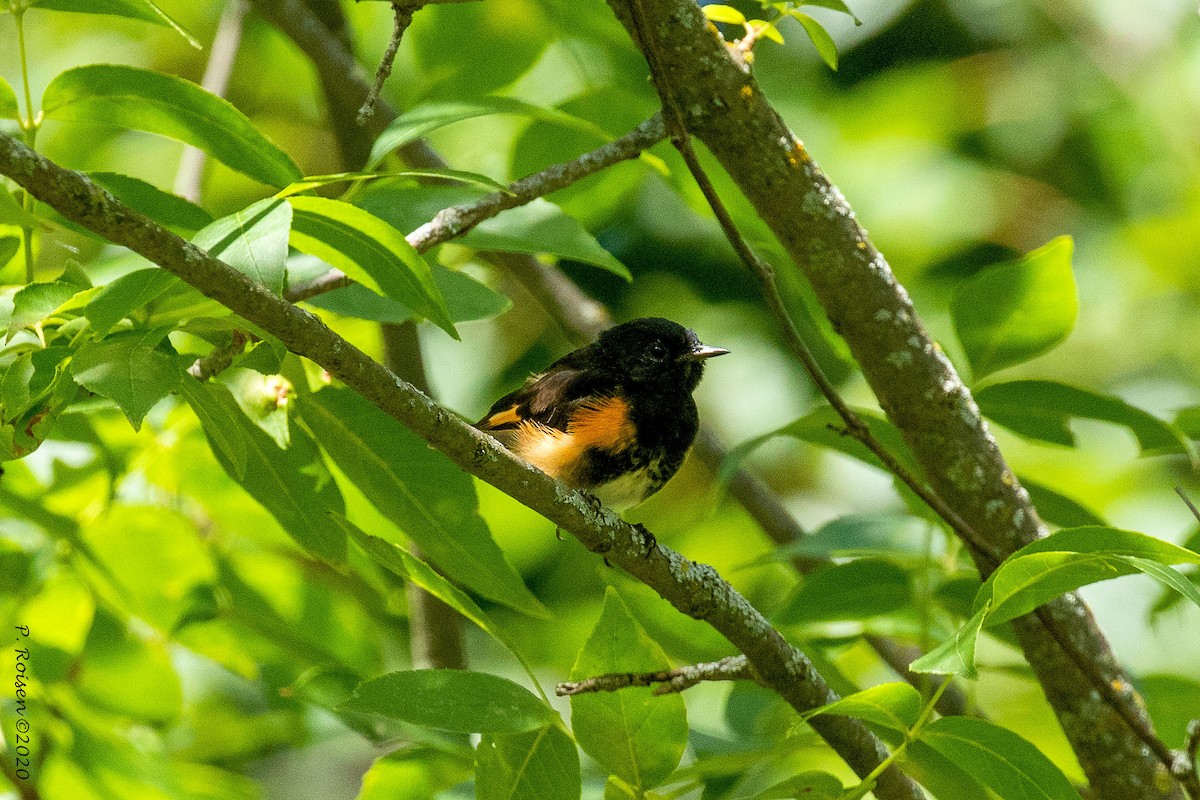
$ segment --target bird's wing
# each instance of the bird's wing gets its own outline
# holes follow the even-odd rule
[[[582,405],[592,404],[601,398],[594,380],[583,371],[556,364],[546,371],[532,377],[519,389],[499,399],[476,425],[478,429],[493,432],[512,430],[527,422],[532,422],[562,431],[566,430],[572,411]]]

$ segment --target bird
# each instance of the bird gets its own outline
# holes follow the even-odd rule
[[[494,436],[510,451],[550,476],[575,489],[583,490],[619,512],[640,503],[659,490],[679,469],[699,429],[698,412],[692,394],[699,383],[707,360],[730,352],[724,348],[704,345],[693,331],[671,320],[656,317],[636,319],[607,329],[595,341],[560,358],[543,371],[530,377],[521,387],[497,400],[475,427]]]

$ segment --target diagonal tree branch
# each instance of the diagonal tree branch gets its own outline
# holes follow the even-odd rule
[[[922,326],[908,297],[846,203],[763,96],[752,76],[730,58],[723,42],[692,0],[607,0],[644,53],[654,52],[674,106],[685,111],[686,128],[707,145],[807,277],[834,327],[848,343],[885,412],[900,429],[940,498],[1001,557],[1044,534],[1041,520],[993,441],[968,390]],[[1146,748],[1142,733],[1152,728],[1085,604],[1070,594],[1041,610],[1057,629],[1053,634],[1033,615],[1014,621],[1021,644],[1095,790],[1109,800],[1181,799],[1182,791],[1160,759]],[[1062,642],[1094,664],[1122,708],[1113,708],[1065,653]],[[977,565],[985,576],[996,564],[976,552]]]
[[[611,512],[517,459],[490,437],[470,427],[329,329],[319,318],[291,304],[122,203],[81,174],[57,166],[7,134],[0,134],[0,171],[75,223],[142,255],[281,340],[291,351],[308,358],[395,418],[463,468],[535,510],[649,586],[683,613],[708,622],[744,654],[761,681],[801,712],[837,698],[802,652],[787,643],[766,619],[709,566],[692,562],[652,540]],[[860,776],[869,775],[889,757],[885,745],[859,722],[843,717],[815,718],[811,725]],[[879,775],[875,795],[883,800],[923,800],[923,791],[900,771],[890,766]]]
[[[725,658],[718,661],[687,665],[673,669],[646,673],[616,673],[590,677],[580,681],[562,682],[556,685],[556,696],[569,696],[586,693],[618,691],[625,688],[657,685],[652,693],[658,695],[681,692],[702,682],[713,681],[757,680],[744,654]]]

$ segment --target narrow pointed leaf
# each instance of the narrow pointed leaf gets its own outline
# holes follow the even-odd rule
[[[32,5],[43,9],[119,16],[165,26],[172,28],[198,50],[203,46],[197,39],[151,0],[34,0]]]
[[[151,184],[131,176],[109,172],[88,172],[88,176],[106,189],[121,201],[183,236],[189,237],[214,221],[212,215],[202,208],[181,197],[164,191]]]
[[[231,468],[235,480],[244,481],[248,457],[248,441],[238,420],[234,419],[237,409],[219,400],[214,392],[206,391],[198,380],[190,375],[186,375],[180,383],[181,394],[192,408],[213,446],[221,451]]]
[[[985,604],[949,639],[925,655],[911,663],[909,667],[911,672],[956,675],[971,679],[979,677],[975,662],[975,655],[977,639],[990,605]]]
[[[435,178],[478,186],[485,189],[498,191],[512,195],[511,191],[501,183],[478,173],[447,169],[421,169],[380,172],[348,172],[306,177],[285,187],[273,196],[280,199],[303,193],[326,185],[349,182],[354,183],[370,180],[401,177],[418,177]]]
[[[18,103],[15,92],[12,87],[4,78],[0,77],[0,118],[7,119],[19,119],[19,110]]]
[[[396,228],[367,211],[343,202],[319,197],[296,196],[288,199],[294,210],[291,243],[296,249],[322,259],[373,291],[402,303],[435,323],[453,337],[458,338],[443,297],[434,280],[429,266]]]
[[[394,419],[349,389],[328,388],[300,398],[297,405],[304,421],[343,472],[379,510],[420,546],[426,557],[450,577],[472,591],[524,613],[546,615],[543,605],[526,589],[523,580],[494,541],[479,511],[472,478]]]
[[[148,268],[128,273],[105,286],[90,301],[83,311],[97,334],[104,335],[115,325],[134,311],[153,301],[179,282],[178,278],[166,271],[158,268]]]
[[[922,698],[915,688],[909,684],[901,682],[892,682],[878,685],[845,697],[804,714],[805,719],[822,714],[831,714],[852,717],[902,732],[906,731],[916,724],[922,708]]]
[[[268,185],[281,187],[301,178],[302,174],[286,153],[256,130],[249,120],[230,103],[181,78],[132,67],[116,65],[88,65],[69,70],[57,76],[46,89],[43,96],[43,112],[48,119],[115,126],[159,134],[193,145],[230,167]]]
[[[820,56],[831,69],[837,70],[838,64],[838,56],[836,44],[830,35],[819,22],[808,15],[797,11],[793,11],[788,14],[794,18],[802,25]]]

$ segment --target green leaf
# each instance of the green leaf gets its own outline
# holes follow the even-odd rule
[[[86,306],[83,313],[88,319],[94,331],[99,335],[107,334],[111,328],[134,311],[152,302],[168,290],[180,283],[179,279],[167,271],[153,267],[128,273],[104,287]]]
[[[275,194],[275,198],[282,199],[328,185],[347,182],[355,183],[370,180],[403,177],[418,177],[433,178],[472,185],[509,194],[513,194],[506,186],[484,175],[472,172],[448,169],[412,169],[406,170],[379,172],[370,171],[360,172],[347,172],[306,177],[289,185]]]
[[[8,367],[0,381],[0,410],[5,421],[12,421],[24,415],[30,408],[44,400],[53,390],[54,384],[61,374],[60,368],[65,360],[75,352],[69,347],[48,347],[19,354]]]
[[[80,292],[80,287],[62,280],[42,283],[31,283],[17,291],[13,298],[13,309],[9,323],[9,338],[18,330],[32,326],[43,321]]]
[[[571,697],[572,726],[580,747],[613,775],[642,792],[663,782],[677,767],[687,743],[688,732],[684,700],[678,693],[654,696],[649,687],[632,687],[616,692],[578,694]],[[607,590],[601,616],[571,670],[572,681],[611,673],[644,672],[669,669],[671,665],[661,647],[646,634],[611,585]]]
[[[202,208],[181,197],[164,191],[149,183],[131,176],[109,172],[88,172],[88,177],[105,188],[119,200],[179,234],[188,238],[214,221],[212,215]]]
[[[0,77],[0,118],[5,119],[20,119],[18,103],[15,92],[12,87],[4,78]]]
[[[202,44],[151,0],[33,0],[32,6],[52,10],[119,16],[170,27],[197,49],[202,49]]]
[[[908,605],[912,599],[911,579],[905,570],[891,561],[881,559],[865,558],[841,564],[833,564],[819,569],[805,576],[803,582],[773,619],[780,625],[802,624],[821,621],[848,620],[859,620],[896,611]]]
[[[1097,393],[1053,381],[1039,380],[1020,380],[986,386],[974,394],[983,415],[1020,434],[1038,440],[1074,447],[1075,439],[1068,425],[1071,418],[1082,418],[1108,422],[1125,427],[1136,437],[1143,454],[1192,452],[1190,443],[1184,434],[1174,426],[1116,397]]]
[[[985,617],[990,607],[989,602],[981,608],[956,632],[954,636],[910,664],[909,668],[911,672],[957,675],[970,679],[978,678],[978,673],[975,663],[975,655],[977,640]]]
[[[228,102],[183,79],[133,67],[114,65],[88,65],[65,71],[52,81],[43,94],[43,114],[49,119],[117,126],[159,134],[193,145],[230,167],[268,185],[281,187],[301,178],[302,174],[287,154],[257,131],[246,117]]]
[[[575,742],[556,723],[534,731],[510,735],[484,734],[476,750],[476,800],[578,800],[581,794],[581,778],[579,757]]]
[[[715,22],[739,25],[745,24],[746,18],[741,12],[731,6],[720,4],[711,4],[703,7],[702,11],[708,20]]]
[[[482,283],[463,272],[448,269],[436,263],[430,265],[435,284],[446,301],[450,318],[454,323],[490,318],[507,310],[513,305],[509,298],[492,290]],[[413,312],[403,303],[381,296],[358,284],[351,285],[310,298],[303,302],[346,316],[380,322],[401,323],[413,318]]]
[[[20,249],[21,245],[21,241],[18,237],[12,236],[0,236],[0,269],[3,269],[12,259]]]
[[[361,548],[377,563],[404,580],[413,583],[440,600],[479,627],[499,642],[518,659],[536,686],[536,678],[530,665],[503,629],[498,627],[470,597],[427,564],[397,544],[366,533],[343,516],[335,513],[331,516]]]
[[[30,214],[20,205],[6,186],[0,183],[0,224],[11,225],[34,229],[42,228],[42,221]]]
[[[1023,476],[1018,476],[1019,482],[1028,493],[1031,501],[1044,521],[1062,527],[1074,527],[1092,525],[1105,526],[1105,520],[1090,509],[1073,499],[1045,485]]]
[[[896,731],[905,732],[915,725],[920,714],[923,703],[920,693],[910,684],[902,682],[890,682],[871,687],[805,713],[804,719],[823,714],[834,714],[863,720]]]
[[[821,57],[832,70],[836,70],[838,65],[838,56],[836,44],[832,38],[820,23],[808,15],[798,11],[792,11],[787,14],[797,20],[803,27]]]
[[[208,397],[197,402],[208,407],[209,412],[197,415],[221,467],[274,517],[285,531],[305,549],[332,564],[340,564],[345,561],[346,539],[344,530],[330,517],[330,513],[345,514],[344,501],[312,438],[299,428],[292,431],[289,447],[282,451],[270,437],[247,419],[226,387],[216,382],[194,382],[186,387],[187,394],[204,393]],[[246,465],[239,478],[237,463],[226,456],[226,446],[219,440],[235,435],[246,443]],[[237,434],[209,428],[214,423],[237,426]]]
[[[1054,598],[1085,585],[1141,571],[1187,595],[1200,606],[1200,593],[1168,564],[1200,564],[1200,554],[1141,533],[1102,526],[1085,526],[1062,530],[1027,545],[1008,557],[981,587],[976,599],[976,609],[990,603],[987,625],[998,624],[1026,613]]]
[[[479,510],[472,478],[389,415],[348,389],[331,387],[298,398],[297,406],[304,421],[339,467],[381,513],[404,531],[447,576],[477,593],[522,612],[540,616],[547,614],[492,538]]]
[[[837,800],[843,795],[843,787],[840,779],[828,773],[816,771],[806,771],[778,783],[754,795],[752,800],[794,800],[799,797],[805,800]]]
[[[291,238],[292,247],[322,259],[373,291],[403,303],[437,324],[455,339],[459,338],[450,319],[446,303],[435,283],[429,266],[398,230],[379,217],[347,203],[318,197],[297,196],[288,200],[294,210]]]
[[[71,363],[74,380],[89,390],[118,403],[135,430],[139,428],[144,417],[155,404],[176,389],[184,374],[177,356],[165,338],[169,330],[162,328],[148,331],[132,331],[119,333],[81,347]]]
[[[842,0],[804,0],[798,5],[821,7],[841,12],[850,16],[854,21],[856,25],[862,25],[861,21]],[[781,5],[777,3],[772,5]]]
[[[294,394],[294,389],[288,380],[277,374],[265,374],[253,369],[239,367],[224,370],[216,379],[229,389],[237,404],[248,419],[271,438],[280,449],[286,449],[290,444],[289,405],[290,395]]]
[[[499,114],[515,114],[561,125],[593,135],[600,141],[609,141],[613,138],[593,123],[559,110],[544,108],[512,98],[498,97],[483,97],[465,101],[438,102],[419,105],[399,116],[376,138],[365,169],[372,170],[391,152],[426,135],[435,130],[450,124],[478,117]]]
[[[1073,244],[1071,237],[1062,236],[1016,261],[994,266],[979,272],[958,288],[951,303],[951,314],[958,337],[970,362],[977,380],[997,370],[1023,363],[1052,349],[1067,338],[1075,323],[1078,307],[1075,282],[1071,267]]]
[[[1184,747],[1188,725],[1195,716],[1195,709],[1200,708],[1200,683],[1196,679],[1167,674],[1150,674],[1136,680],[1136,687],[1144,700],[1146,709],[1154,723],[1154,727],[1164,744],[1173,749],[1180,749]]]
[[[546,253],[599,267],[629,280],[631,276],[625,266],[601,246],[579,222],[548,201],[540,198],[531,203],[508,210],[477,225],[456,241],[476,248],[537,254]],[[471,202],[481,196],[479,192],[457,187],[403,187],[382,185],[364,190],[356,200],[358,204],[403,230],[414,230],[446,207]]]
[[[558,721],[558,713],[523,687],[504,678],[485,673],[450,669],[431,669],[393,672],[361,683],[342,707],[346,710],[378,714],[424,727],[461,733],[521,733],[539,729]]]
[[[212,446],[220,451],[229,465],[234,480],[244,481],[248,458],[249,443],[237,415],[239,410],[222,401],[212,392],[205,390],[201,382],[189,374],[181,380],[180,392],[196,414]]]
[[[266,199],[257,202],[242,210],[213,222],[195,235],[193,243],[270,290],[274,294],[282,296],[286,280],[285,265],[292,219],[292,207],[282,200]]]
[[[82,698],[94,706],[136,720],[159,724],[178,718],[182,705],[182,691],[179,678],[172,666],[166,643],[161,636],[145,637],[131,631],[107,613],[98,611],[88,636],[84,652],[72,669],[72,685]]]
[[[919,740],[947,759],[1003,800],[1079,800],[1079,794],[1059,769],[1039,749],[1016,733],[981,719],[966,717],[943,717],[931,723],[922,730]]]

